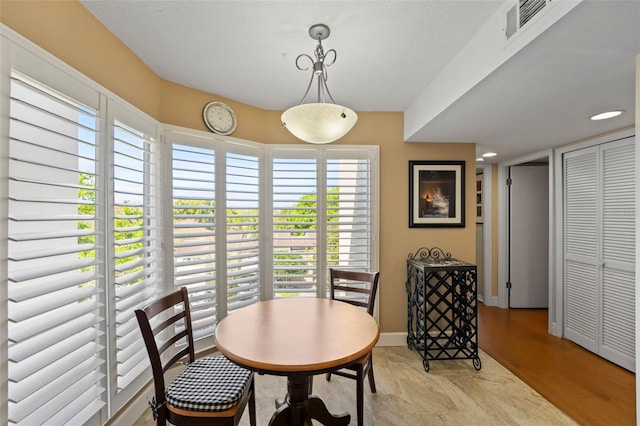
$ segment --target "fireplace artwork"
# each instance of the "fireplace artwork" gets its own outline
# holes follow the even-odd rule
[[[464,227],[464,162],[450,161],[409,161],[409,204],[410,208],[409,219],[409,227]]]

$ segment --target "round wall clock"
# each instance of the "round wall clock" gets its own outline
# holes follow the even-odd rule
[[[236,117],[234,111],[227,105],[221,102],[213,101],[206,104],[203,110],[203,118],[206,125],[212,132],[222,135],[229,135],[236,129]]]

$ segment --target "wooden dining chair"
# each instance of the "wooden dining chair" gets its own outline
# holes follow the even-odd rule
[[[330,297],[334,300],[339,300],[357,306],[365,308],[369,314],[373,315],[374,306],[379,280],[379,272],[360,272],[330,268]],[[370,352],[352,364],[342,369],[326,375],[326,380],[330,381],[332,374],[355,379],[357,383],[357,425],[362,426],[364,415],[363,403],[364,397],[364,376],[368,377],[369,385],[372,393],[376,393],[372,356]]]
[[[154,301],[135,312],[144,340],[151,365],[155,389],[155,396],[150,403],[154,418],[159,426],[165,426],[166,420],[175,425],[238,425],[248,401],[251,426],[256,426],[255,391],[253,372],[240,367],[221,355],[195,359],[192,327],[187,288],[181,289]],[[165,388],[165,373],[171,368],[181,362],[187,364]]]

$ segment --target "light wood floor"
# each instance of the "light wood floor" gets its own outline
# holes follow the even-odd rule
[[[513,309],[509,310],[486,306],[479,304],[479,345],[485,351],[563,411],[582,425],[635,425],[635,375],[565,339],[558,338],[548,334],[548,310]]]
[[[374,347],[374,367],[378,393],[372,394],[365,384],[365,425],[382,426],[467,425],[635,425],[635,375],[600,358],[566,340],[553,337],[546,332],[546,310],[506,310],[480,306],[478,322],[482,369],[476,372],[469,360],[451,361],[431,361],[429,373],[424,372],[420,355],[404,347]],[[351,424],[355,424],[355,382],[335,375],[328,384],[321,375],[314,379],[314,393],[320,396],[333,413],[352,412]],[[274,400],[283,396],[286,388],[286,378],[256,375],[257,425],[266,425],[275,409]],[[149,426],[154,424],[148,411],[136,422],[134,426]],[[241,421],[242,426],[248,425],[248,409]]]

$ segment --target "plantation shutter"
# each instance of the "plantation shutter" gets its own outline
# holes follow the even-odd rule
[[[255,155],[227,152],[226,159],[226,266],[227,286],[226,290],[227,310],[229,312],[259,301],[261,288],[260,251],[261,247],[260,240],[259,214],[260,208],[260,158]]]
[[[173,133],[167,133],[172,141],[179,140],[185,144],[172,143],[173,259],[174,263],[173,274],[175,288],[186,287],[189,293],[194,339],[212,335],[218,319],[217,300],[217,286],[218,282],[216,258],[217,243],[216,208],[216,151],[196,140],[192,140],[185,135],[178,136]]]
[[[328,158],[327,163],[327,182],[326,186],[327,202],[327,231],[329,236],[327,246],[327,266],[362,271],[370,271],[372,267],[372,245],[374,222],[372,215],[372,192],[374,184],[372,170],[372,160],[368,157],[364,157],[362,151],[355,152],[338,152],[332,153],[339,158]]]
[[[106,359],[104,333],[105,328],[102,263],[101,255],[104,251],[104,209],[100,202],[103,193],[97,182],[104,178],[98,165],[99,140],[97,136],[99,95],[50,66],[42,65],[33,71],[47,80],[46,84],[12,70],[10,87],[8,239],[8,424],[82,424],[101,410],[106,401],[104,365]],[[69,86],[74,88],[72,97],[63,93]],[[56,81],[64,90],[59,92],[52,86]]]
[[[273,291],[273,298],[305,296],[305,297],[317,297],[318,213],[318,161],[312,151],[291,153],[276,151],[272,160],[272,221]]]
[[[369,152],[364,151],[329,150],[327,162],[326,191],[326,220],[327,236],[326,249],[327,267],[332,268],[360,271],[373,271],[373,243],[375,224],[372,214],[373,207],[372,202],[374,190],[373,162]],[[327,273],[327,291],[330,289]]]
[[[109,107],[112,129],[112,143],[110,181],[113,185],[108,204],[112,249],[110,254],[111,266],[109,283],[113,283],[115,322],[116,392],[119,393],[128,387],[150,365],[134,311],[151,301],[159,292],[162,273],[161,231],[160,157],[156,126],[114,102],[110,102]],[[124,394],[118,402],[118,407],[124,405],[136,388]]]

